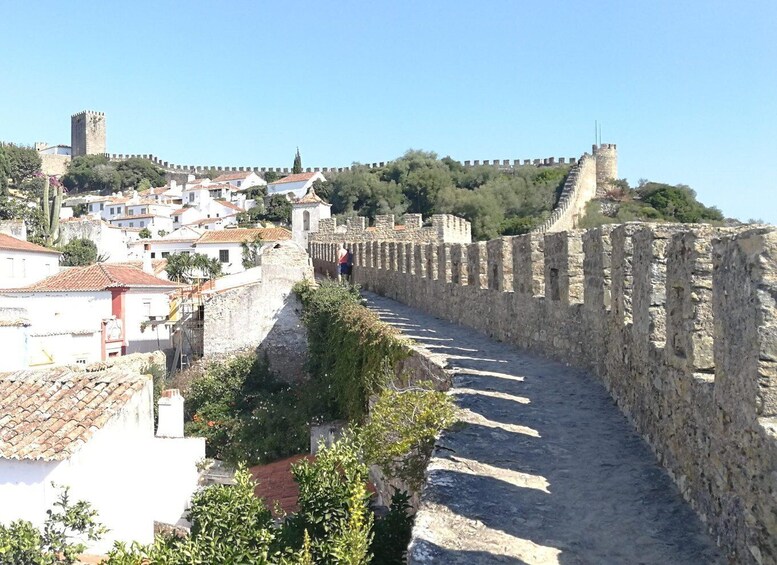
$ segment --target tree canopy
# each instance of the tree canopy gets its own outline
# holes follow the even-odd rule
[[[98,252],[96,244],[92,241],[88,239],[83,238],[72,240],[62,247],[62,266],[84,266],[93,264],[98,261]]]
[[[438,213],[451,213],[471,221],[474,239],[489,239],[504,234],[521,233],[540,223],[549,215],[557,200],[569,169],[564,165],[540,168],[529,166],[502,171],[492,166],[465,167],[449,157],[439,159],[434,152],[411,150],[398,159],[378,168],[359,166],[332,176],[328,183],[317,183],[315,187],[318,195],[332,203],[332,213],[341,217],[364,215],[372,219],[379,214],[420,213],[427,216]]]
[[[116,191],[163,185],[165,181],[164,171],[148,160],[140,158],[131,158],[117,163],[110,161],[105,155],[85,155],[73,158],[67,172],[62,178],[62,182],[69,191],[74,192],[97,191],[104,194],[108,194]]]
[[[173,281],[178,281],[190,284],[198,280],[205,279],[210,280],[218,277],[221,273],[221,264],[217,258],[210,258],[203,254],[195,253],[172,253],[167,258],[167,262],[166,271],[169,279]]]

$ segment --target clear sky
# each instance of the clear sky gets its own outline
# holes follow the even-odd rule
[[[705,204],[719,206],[727,216],[777,222],[777,192],[772,171],[777,155],[777,1],[611,1],[607,2],[499,1],[250,1],[10,2],[0,3],[0,139],[20,143],[40,141],[69,144],[69,115],[87,109],[106,112],[109,153],[151,153],[174,163],[241,166],[290,166],[298,145],[305,166],[337,166],[394,159],[410,148],[429,150],[461,160],[578,156],[592,148],[595,119],[602,125],[602,141],[619,144],[619,175],[636,184],[639,178],[691,185]]]

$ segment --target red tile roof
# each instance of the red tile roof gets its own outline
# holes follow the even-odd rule
[[[157,275],[165,271],[168,262],[167,259],[152,259],[151,261],[153,270],[155,275]],[[134,260],[130,261],[115,263],[112,265],[125,266],[143,270],[143,260]]]
[[[298,511],[297,501],[299,494],[299,487],[292,477],[291,470],[292,465],[302,460],[314,461],[315,456],[302,454],[294,456],[265,465],[256,466],[249,469],[252,475],[259,482],[255,488],[255,495],[265,500],[266,505],[271,509],[275,508],[277,502],[281,509],[287,514]]]
[[[6,250],[21,251],[41,253],[46,253],[59,255],[60,251],[51,249],[23,240],[18,239],[6,234],[0,234],[0,250]]]
[[[92,373],[66,367],[60,367],[47,370],[25,370],[9,373],[0,373],[0,458],[26,460],[66,460],[90,439],[94,432],[101,428],[147,385],[149,376],[114,369]]]
[[[216,202],[228,208],[236,211],[241,212],[245,211],[244,209],[232,203],[225,200],[217,199]]]
[[[130,266],[115,264],[99,263],[90,266],[70,268],[27,287],[3,290],[3,292],[93,291],[99,291],[112,288],[133,287],[164,287],[172,289],[178,287],[175,283],[160,279],[137,268]]]
[[[207,232],[194,244],[198,245],[204,243],[241,243],[245,241],[250,241],[258,237],[267,242],[274,241],[290,240],[292,236],[291,232],[284,228],[239,228],[235,229],[227,229]]]
[[[233,180],[240,180],[244,179],[253,173],[253,171],[246,171],[244,172],[238,172],[222,174],[214,179],[213,178],[214,182],[223,182]]]
[[[272,182],[270,185],[275,185],[284,183],[301,182],[309,180],[319,173],[315,172],[306,173],[292,174]]]

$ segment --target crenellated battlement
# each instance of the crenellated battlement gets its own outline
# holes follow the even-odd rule
[[[291,167],[286,167],[201,165],[194,165],[176,164],[162,159],[152,154],[128,154],[107,153],[103,154],[111,161],[120,161],[132,158],[148,159],[167,172],[176,173],[198,174],[213,171],[226,173],[231,172],[254,172],[260,175],[267,172],[271,172],[279,174],[291,174]],[[462,163],[464,167],[490,166],[506,172],[512,171],[520,167],[545,167],[563,165],[573,165],[578,162],[576,157],[549,157],[540,159],[522,159],[467,160]],[[382,168],[391,163],[390,161],[356,164],[344,167],[308,167],[303,170],[307,172],[319,172],[333,174],[354,170],[361,167],[370,169]],[[83,112],[77,115],[86,114]]]
[[[777,227],[749,226],[734,229],[697,225],[630,223],[616,226],[499,238],[488,242],[398,239],[393,217],[385,216],[370,229],[362,222],[339,231],[333,220],[329,239],[311,239],[310,250],[317,271],[334,273],[338,241],[345,241],[354,254],[353,280],[366,288],[497,338],[596,373],[657,455],[683,493],[737,563],[768,563],[777,555],[777,500],[773,496],[777,471],[777,284]],[[460,228],[453,219],[439,216],[424,228],[413,217],[408,232],[442,225]]]
[[[374,226],[369,227],[365,217],[348,218],[346,225],[339,225],[336,218],[320,219],[318,232],[310,233],[309,242],[338,244],[346,241],[350,242],[381,241],[433,243],[471,243],[471,223],[463,219],[449,214],[432,215],[431,226],[424,226],[421,214],[404,214],[402,224],[396,224],[394,215],[376,215]]]

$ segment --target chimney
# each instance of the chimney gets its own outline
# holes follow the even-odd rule
[[[143,247],[142,268],[143,272],[149,274],[154,275],[151,258],[150,251],[150,244],[144,243]]]
[[[177,188],[177,183],[175,179],[172,179],[170,182],[170,189],[168,190],[175,191]]]
[[[158,420],[156,436],[163,438],[182,438],[184,434],[184,400],[178,389],[168,389],[163,391],[158,402]]]

